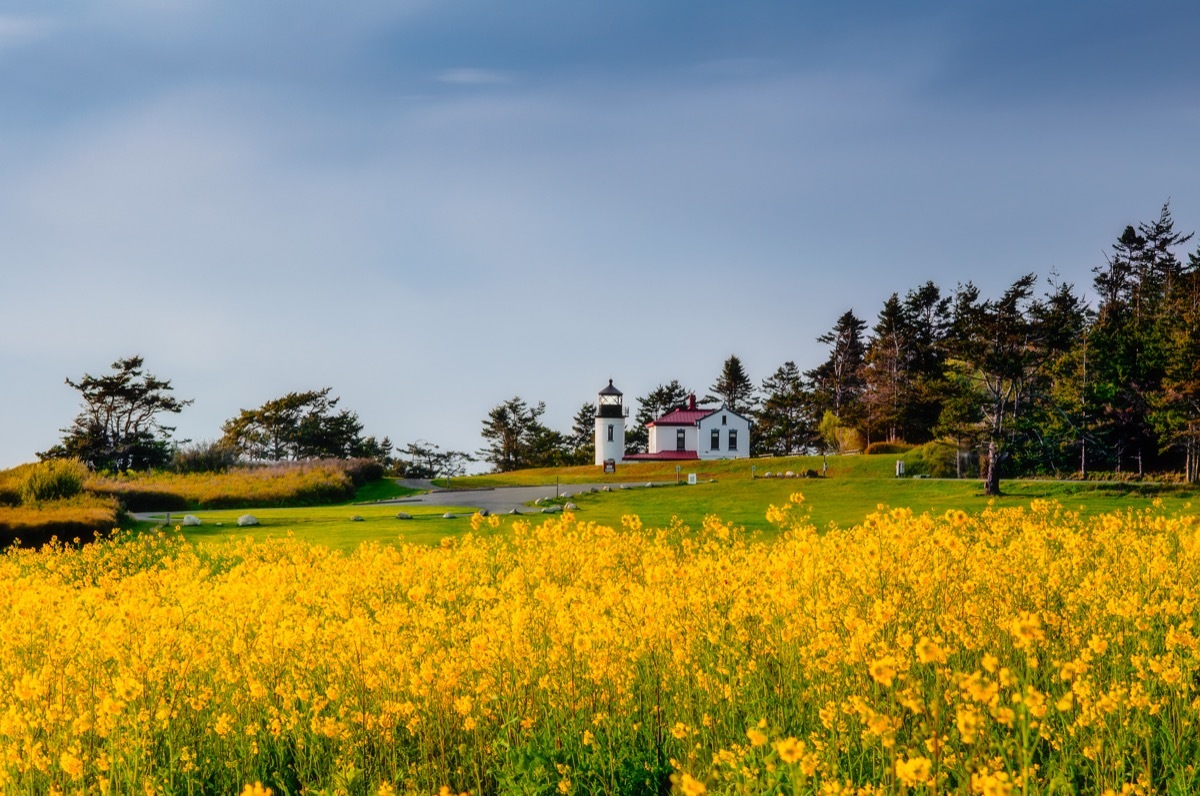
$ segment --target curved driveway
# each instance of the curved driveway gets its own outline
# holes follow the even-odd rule
[[[557,496],[576,495],[593,489],[599,491],[607,487],[613,490],[636,485],[630,484],[573,484],[556,486],[552,484],[544,486],[501,487],[489,489],[457,490],[439,490],[420,495],[379,501],[375,504],[447,506],[464,506],[495,513],[507,513],[515,509],[524,513],[535,513],[540,510],[524,505],[538,499],[553,498]],[[431,489],[429,482],[405,480],[400,484],[413,488]]]

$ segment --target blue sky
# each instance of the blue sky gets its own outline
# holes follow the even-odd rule
[[[739,355],[757,382],[787,360],[812,368],[824,355],[816,339],[848,308],[872,322],[885,297],[932,279],[946,289],[971,279],[991,295],[1030,270],[1085,286],[1125,224],[1152,219],[1167,198],[1180,228],[1200,228],[1200,6],[1192,2],[742,2],[258,2],[159,0],[48,3],[0,2],[0,464],[16,465],[53,444],[78,410],[77,394],[63,383],[135,353],[194,404],[176,419],[179,438],[215,439],[224,420],[285,392],[330,386],[374,434],[475,451],[487,409],[513,395],[547,403],[546,422],[560,430],[611,376],[631,399],[672,378],[703,392],[731,353]]]

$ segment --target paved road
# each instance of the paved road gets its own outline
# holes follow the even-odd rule
[[[539,513],[540,509],[525,505],[541,498],[552,498],[557,496],[576,495],[592,489],[596,490],[645,487],[645,483],[615,484],[584,484],[508,487],[468,490],[446,490],[433,487],[429,481],[405,479],[397,481],[403,486],[416,489],[427,489],[432,490],[425,494],[374,502],[369,505],[397,505],[458,506],[484,510],[494,514],[508,513],[515,509],[520,513],[530,514]],[[164,521],[166,512],[134,512],[135,519],[146,521]],[[186,511],[171,512],[173,517],[182,518]]]
[[[426,494],[381,501],[377,504],[448,506],[465,506],[494,513],[507,513],[514,509],[524,513],[535,513],[539,510],[525,505],[539,498],[550,498],[569,494],[574,495],[594,489],[598,491],[608,487],[615,490],[623,486],[631,488],[646,485],[642,484],[572,484],[568,485],[527,486],[471,490],[436,490]],[[401,480],[401,485],[412,488],[433,489],[428,481]]]

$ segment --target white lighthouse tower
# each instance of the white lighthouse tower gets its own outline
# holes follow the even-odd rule
[[[614,387],[611,378],[607,386],[598,393],[597,413],[595,420],[595,465],[603,465],[609,459],[619,464],[623,459],[625,446],[625,426],[626,412],[623,406],[623,393]]]

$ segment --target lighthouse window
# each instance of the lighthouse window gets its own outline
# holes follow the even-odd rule
[[[729,429],[729,451],[737,450],[738,444],[737,433],[737,429]]]
[[[722,425],[727,425],[727,416],[723,415],[721,417],[721,421]]]
[[[720,431],[714,428],[711,432],[710,446],[710,450],[720,450]]]
[[[686,450],[685,445],[686,434],[684,429],[677,429],[677,438],[676,442],[678,451],[682,451]]]
[[[614,424],[608,424],[607,429],[607,441],[612,442],[614,441]]]

